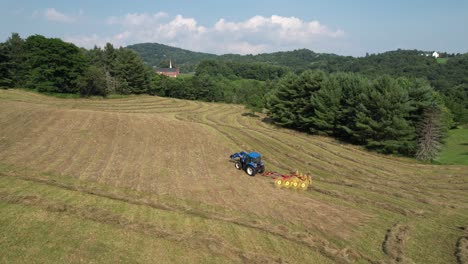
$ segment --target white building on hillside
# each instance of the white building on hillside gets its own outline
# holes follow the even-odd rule
[[[435,51],[434,51],[432,55],[434,58],[439,58],[439,53]]]

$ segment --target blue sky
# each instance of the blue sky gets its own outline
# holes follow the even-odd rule
[[[192,50],[220,54],[229,53],[252,54],[305,48],[318,52],[336,53],[342,55],[363,56],[366,52],[375,53],[401,48],[405,49],[434,50],[461,53],[468,52],[468,0],[431,1],[415,0],[374,0],[284,1],[257,1],[253,0],[221,1],[183,1],[143,1],[139,0],[127,1],[43,1],[1,0],[0,23],[0,40],[5,41],[13,31],[24,37],[34,34],[40,34],[49,37],[58,37],[88,49],[96,45],[101,46],[107,42],[120,46],[144,42],[156,42]]]

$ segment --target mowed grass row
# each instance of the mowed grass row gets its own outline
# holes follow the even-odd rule
[[[348,145],[329,138],[312,136],[276,127],[268,123],[264,116],[249,116],[241,106],[197,102],[146,96],[106,100],[56,99],[19,91],[2,91],[0,101],[4,106],[0,112],[1,131],[0,146],[0,162],[20,167],[28,167],[38,171],[50,171],[86,182],[93,182],[111,187],[124,188],[141,193],[162,196],[169,200],[175,200],[178,206],[202,214],[210,221],[251,229],[266,233],[272,239],[257,241],[258,257],[273,256],[276,262],[281,255],[288,262],[304,263],[308,256],[319,261],[325,258],[333,261],[354,262],[396,261],[400,257],[391,252],[402,252],[403,256],[417,263],[446,263],[455,262],[456,243],[463,234],[460,228],[468,222],[467,171],[465,166],[438,166],[421,164],[409,159],[385,156],[367,152],[359,147]],[[240,150],[256,150],[262,153],[269,169],[285,172],[295,169],[314,174],[313,188],[306,192],[274,189],[270,179],[259,177],[250,178],[235,169],[226,159],[231,152]],[[265,249],[276,243],[271,240],[287,240],[286,252],[293,248],[313,252],[298,258],[283,252],[276,254]],[[392,236],[404,229],[405,243],[396,243]],[[230,241],[244,252],[245,248],[239,246],[237,237],[244,235],[235,230]],[[212,224],[195,226],[193,230],[208,230]],[[237,262],[238,253],[229,252],[237,257],[220,256]],[[170,226],[172,220],[168,218],[162,221]],[[75,120],[71,125],[65,121]]]

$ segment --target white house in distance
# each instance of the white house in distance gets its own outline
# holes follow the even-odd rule
[[[432,54],[432,56],[430,52],[421,53],[420,55],[422,56],[426,56],[427,57],[431,56],[437,59],[438,57],[439,59],[440,55],[437,51],[434,51]]]

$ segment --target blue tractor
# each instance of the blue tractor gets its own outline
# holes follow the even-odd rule
[[[235,167],[240,170],[244,170],[250,176],[255,176],[255,174],[264,172],[265,168],[264,162],[261,161],[261,154],[257,152],[253,152],[247,153],[243,151],[241,152],[235,153],[230,156],[231,160],[235,160]]]

